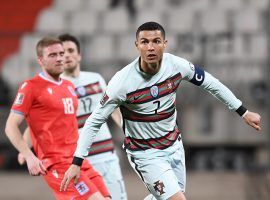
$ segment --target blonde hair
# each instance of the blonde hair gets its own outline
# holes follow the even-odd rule
[[[62,46],[62,41],[57,38],[51,37],[45,37],[39,41],[36,46],[36,52],[38,57],[42,57],[43,55],[43,49],[49,46],[56,44],[61,44]]]

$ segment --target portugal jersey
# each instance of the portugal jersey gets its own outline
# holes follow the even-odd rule
[[[19,89],[18,93],[12,108],[12,112],[15,112],[24,115],[28,124],[33,143],[33,147],[39,159],[41,159],[47,167],[55,163],[62,162],[67,159],[71,158],[75,150],[78,137],[76,114],[77,106],[78,105],[77,98],[74,88],[71,82],[62,79],[58,82],[56,82],[46,78],[41,72],[40,74],[31,79],[24,82]]]
[[[106,84],[104,80],[100,74],[92,72],[87,72],[81,71],[79,76],[74,78],[69,76],[62,75],[62,78],[66,79],[70,81],[74,84],[77,97],[79,102],[78,106],[77,115],[79,132],[81,131],[88,117],[92,114],[93,110],[97,107],[104,93],[106,88]],[[91,163],[98,162],[102,160],[109,160],[113,158],[112,156],[107,157],[109,156],[97,155],[114,150],[112,138],[107,123],[104,123],[101,127],[99,133],[95,139],[94,142],[88,152],[88,156],[94,156],[95,159],[91,159]]]
[[[113,111],[116,107],[120,107],[122,113],[124,125],[123,127],[126,138],[124,145],[128,151],[146,150],[150,148],[160,149],[164,149],[172,145],[179,137],[179,132],[176,121],[177,116],[176,103],[176,91],[181,81],[188,81],[200,87],[209,92],[225,104],[229,109],[234,110],[238,109],[242,103],[239,99],[237,99],[229,89],[208,73],[184,59],[167,53],[164,53],[159,72],[154,75],[147,74],[141,71],[140,66],[140,58],[136,59],[131,63],[115,74],[109,83],[106,92],[99,106],[88,120],[79,138],[78,147],[74,156],[83,158],[87,153],[86,148],[92,141],[101,125]]]

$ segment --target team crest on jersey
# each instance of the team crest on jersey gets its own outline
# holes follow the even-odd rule
[[[102,106],[107,102],[109,98],[107,94],[105,92],[104,94],[100,102],[100,103]]]
[[[170,91],[171,90],[173,86],[171,82],[170,81],[167,85],[167,87]]]
[[[85,96],[86,94],[86,90],[84,86],[79,86],[81,87],[76,88],[77,92],[81,95],[79,96]]]
[[[82,181],[78,183],[78,185],[77,183],[75,187],[77,191],[78,191],[81,196],[82,196],[88,192],[89,191],[89,187]]]
[[[170,81],[172,80],[167,80],[166,82],[167,88],[168,90],[172,90],[174,86],[174,82]]]
[[[152,97],[156,98],[158,95],[159,94],[159,90],[158,86],[152,86],[150,89],[150,93]]]
[[[73,96],[77,96],[75,91],[74,91],[73,87],[69,86],[68,87],[69,90]]]
[[[160,193],[160,195],[164,194],[166,192],[164,190],[165,186],[163,182],[159,180],[154,183],[155,184],[154,187],[155,191]]]
[[[16,98],[14,104],[18,105],[22,105],[24,98],[24,94],[22,93],[18,93]]]
[[[47,90],[52,96],[52,91],[53,93],[52,89],[53,88],[47,88]]]

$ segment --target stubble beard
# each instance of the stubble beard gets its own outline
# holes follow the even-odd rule
[[[65,66],[61,66],[62,68],[62,70],[56,70],[50,69],[52,70],[46,70],[47,73],[52,77],[57,80],[58,80],[60,76],[63,72],[63,67]],[[60,67],[58,66],[57,66],[55,67]]]
[[[55,72],[47,71],[48,74],[56,80],[59,79],[60,76],[62,72],[61,73],[57,72]]]
[[[69,66],[64,68],[64,71],[68,73],[69,74],[73,74],[77,67],[77,65],[71,65]]]

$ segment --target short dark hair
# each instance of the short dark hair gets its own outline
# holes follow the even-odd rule
[[[40,40],[38,42],[36,46],[36,52],[38,57],[42,57],[43,55],[43,49],[49,46],[56,44],[61,44],[62,46],[62,41],[57,38],[51,37],[45,37]]]
[[[77,48],[79,54],[80,52],[80,43],[78,39],[74,36],[69,34],[61,34],[63,35],[59,35],[58,37],[62,42],[69,41],[74,42]]]
[[[147,22],[138,27],[137,31],[136,32],[136,38],[138,38],[138,36],[141,31],[146,31],[144,30],[148,31],[157,30],[161,31],[162,34],[165,40],[165,31],[163,27],[159,23],[155,22]]]

